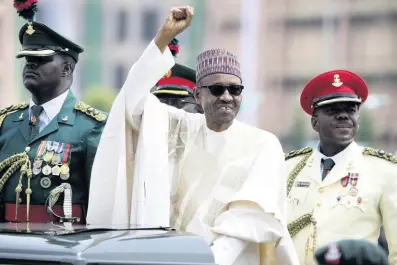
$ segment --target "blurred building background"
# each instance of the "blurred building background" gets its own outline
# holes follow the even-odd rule
[[[394,152],[397,148],[397,53],[397,0],[186,0],[40,0],[37,20],[45,23],[83,45],[86,49],[78,64],[73,90],[78,95],[102,108],[108,108],[118,90],[122,85],[130,67],[156,33],[170,8],[176,5],[191,5],[195,7],[195,17],[192,27],[180,36],[181,51],[178,61],[194,67],[195,56],[206,48],[218,47],[225,48],[238,55],[242,62],[244,82],[247,88],[244,92],[244,102],[239,119],[272,132],[279,137],[286,151],[308,145],[314,145],[317,138],[310,126],[310,117],[301,110],[299,103],[300,93],[306,83],[317,74],[332,69],[348,69],[362,75],[370,87],[370,97],[362,109],[359,140],[361,144],[368,145]],[[29,98],[22,86],[20,73],[23,61],[17,61],[14,56],[19,47],[17,39],[18,31],[23,22],[12,8],[11,0],[0,0],[0,39],[2,46],[0,50],[0,105],[4,106]]]

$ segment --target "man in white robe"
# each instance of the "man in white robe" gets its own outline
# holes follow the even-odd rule
[[[298,259],[286,226],[286,174],[282,147],[274,135],[244,124],[236,120],[242,98],[240,66],[236,57],[225,50],[210,50],[203,53],[197,58],[197,88],[195,92],[196,99],[205,111],[205,115],[189,113],[161,103],[150,93],[150,89],[175,63],[167,46],[170,41],[190,25],[193,15],[193,9],[189,7],[173,8],[163,26],[137,62],[132,66],[125,83],[113,105],[99,145],[92,172],[87,223],[94,225],[107,225],[130,224],[144,226],[170,226],[202,236],[212,248],[216,263],[221,265],[242,264],[299,264]]]

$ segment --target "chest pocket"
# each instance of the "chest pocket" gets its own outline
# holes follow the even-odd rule
[[[376,211],[379,199],[378,187],[371,181],[361,181],[357,186],[353,186],[350,184],[346,187],[340,189],[337,195],[335,200],[331,203],[331,209],[336,210],[340,210],[344,211],[348,210],[350,211],[354,211],[358,213],[364,213],[368,211],[372,210]]]
[[[313,208],[306,208],[306,206],[312,205],[308,202],[312,201],[311,196],[313,193],[313,183],[309,181],[305,180],[301,180],[297,179],[295,181],[287,199],[288,203],[288,216],[290,220],[295,219],[299,217],[303,214],[310,212]]]
[[[347,195],[345,196],[338,196],[331,205],[331,209],[336,210],[344,210],[342,211],[350,210],[354,211],[355,210],[363,213],[367,211],[368,206],[369,202],[369,198],[367,197],[361,196],[359,195],[355,196]]]

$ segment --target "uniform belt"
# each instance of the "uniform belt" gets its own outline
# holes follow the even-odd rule
[[[37,223],[56,222],[59,220],[51,214],[47,212],[47,205],[30,205],[30,212],[29,221]],[[26,208],[27,208],[25,204],[18,204],[18,217],[19,218],[15,219],[16,208],[16,204],[6,203],[5,206],[5,220],[8,222],[26,222]],[[80,223],[84,222],[85,218],[84,213],[84,205],[74,204],[72,207],[72,216],[80,218]],[[63,216],[63,205],[54,205],[53,209],[54,213],[60,216]]]

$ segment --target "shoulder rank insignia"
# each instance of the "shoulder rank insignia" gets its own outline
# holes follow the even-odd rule
[[[369,155],[384,159],[385,160],[389,161],[393,163],[397,163],[397,156],[396,156],[391,153],[386,153],[385,151],[376,149],[374,148],[369,147],[365,147],[363,151],[364,156],[365,155]]]
[[[29,106],[29,102],[24,102],[16,105],[12,105],[3,109],[0,110],[0,115],[3,115],[10,112],[23,109],[27,108]]]
[[[103,122],[101,121],[105,121],[107,117],[105,114],[98,110],[85,103],[81,101],[80,101],[75,104],[75,109],[80,111],[86,114],[87,115],[92,117],[98,121]]]
[[[16,105],[12,105],[10,106],[0,110],[0,128],[2,124],[7,115],[14,111],[21,110],[27,108],[29,106],[29,102],[24,102]]]
[[[305,154],[310,153],[314,150],[313,149],[312,147],[304,147],[304,148],[297,150],[292,151],[286,154],[285,155],[285,160],[291,159],[291,158]]]

